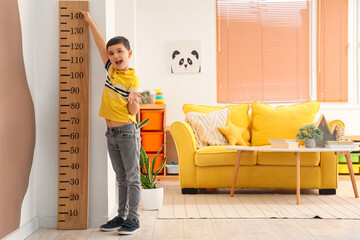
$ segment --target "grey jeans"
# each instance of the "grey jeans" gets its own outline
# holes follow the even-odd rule
[[[109,127],[106,133],[108,149],[113,168],[116,174],[116,179],[118,184],[119,200],[118,215],[124,219],[138,219],[139,217],[140,189],[141,185],[140,180],[139,162],[140,156],[140,133],[137,124],[133,123],[118,127],[110,128]]]

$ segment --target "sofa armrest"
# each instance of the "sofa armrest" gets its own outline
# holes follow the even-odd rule
[[[178,156],[179,164],[179,174],[180,184],[181,188],[196,188],[195,159],[195,154],[197,150],[196,141],[194,133],[191,127],[187,122],[181,121],[177,121],[172,124],[170,131],[174,140],[176,147]]]

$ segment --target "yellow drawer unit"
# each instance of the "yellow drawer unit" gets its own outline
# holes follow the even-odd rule
[[[339,174],[349,174],[349,172],[347,164],[339,164],[338,166],[338,170]],[[354,175],[355,174],[359,174],[360,164],[353,164]]]

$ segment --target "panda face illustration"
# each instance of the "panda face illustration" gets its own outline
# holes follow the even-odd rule
[[[201,70],[199,56],[198,52],[195,50],[190,51],[192,52],[185,52],[183,53],[178,50],[174,50],[172,54],[171,69],[171,73],[189,73],[200,72]]]

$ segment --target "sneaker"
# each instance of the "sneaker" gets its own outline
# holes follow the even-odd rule
[[[115,231],[119,230],[121,226],[122,226],[125,221],[123,218],[116,216],[111,220],[107,222],[107,223],[100,226],[100,230],[109,232],[111,231]]]
[[[138,231],[139,231],[140,225],[138,220],[136,219],[126,219],[122,226],[121,227],[118,231],[118,234],[122,234],[127,235],[135,233]]]

